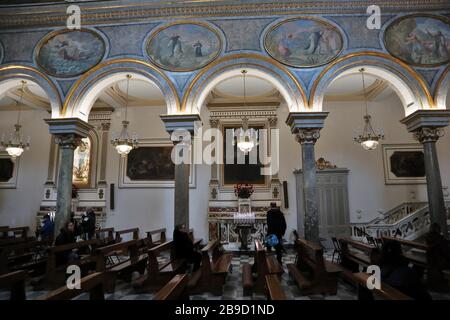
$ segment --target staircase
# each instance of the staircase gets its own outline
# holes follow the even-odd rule
[[[410,240],[415,240],[421,237],[428,231],[430,224],[429,210],[427,202],[405,202],[383,214],[383,216],[365,223],[355,223],[351,224],[351,237],[357,240],[364,241],[368,237],[379,238],[383,236],[395,237]],[[446,201],[446,206],[448,219],[450,219],[450,201]]]

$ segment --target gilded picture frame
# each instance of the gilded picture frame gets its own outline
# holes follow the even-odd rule
[[[382,147],[383,159],[383,163],[385,182],[386,185],[396,185],[419,184],[426,184],[426,178],[424,160],[424,153],[422,145],[418,144],[383,144]]]
[[[208,65],[219,57],[223,50],[223,41],[221,35],[214,27],[207,23],[196,21],[183,20],[167,24],[152,31],[145,42],[145,54],[151,62],[160,68],[168,71],[177,72],[187,72],[200,69]],[[187,38],[199,35],[202,28],[208,33],[213,36],[216,42],[212,51],[205,60],[200,54],[204,52],[204,43],[209,39],[205,39],[205,33],[202,34],[203,38],[194,43],[192,39],[189,43],[183,45],[183,34],[179,37],[178,33],[185,33],[184,37]],[[172,36],[162,49],[158,46],[159,50],[155,50],[154,42],[163,40],[157,38],[162,35],[168,37],[167,33],[170,33],[170,29],[174,29]],[[187,58],[184,54],[189,52],[191,59],[191,63],[184,62],[180,62],[176,53],[180,54],[180,50],[184,48],[183,58]],[[169,47],[172,51],[171,56],[165,58],[167,62],[163,63],[162,51],[166,53]],[[189,29],[189,26],[198,30],[190,31],[182,30],[182,25]],[[185,66],[176,66],[175,63],[185,63]],[[210,50],[212,46],[210,43],[208,47]],[[193,59],[192,55],[196,56]]]
[[[74,78],[90,70],[100,63],[105,57],[107,50],[107,45],[103,37],[97,32],[90,29],[84,28],[79,30],[62,29],[51,32],[42,38],[36,47],[34,55],[34,59],[39,68],[49,75],[59,78]],[[83,41],[91,43],[85,43],[83,48]],[[52,45],[53,42],[59,42]],[[101,45],[101,48],[96,47]]]
[[[312,17],[301,16],[287,19],[286,19],[275,24],[268,29],[264,36],[263,42],[264,48],[268,55],[277,61],[285,65],[296,68],[312,68],[321,66],[329,63],[339,57],[344,48],[344,38],[341,32],[336,26],[325,20]],[[269,43],[282,36],[280,35],[271,36],[277,31],[288,24],[301,23],[302,21],[306,24],[302,27],[308,29],[314,28],[318,30],[312,33],[299,30],[302,26],[296,26],[295,33],[300,35],[297,39],[293,36],[294,31],[290,33],[277,43]],[[307,46],[303,49],[297,48],[300,44]],[[294,60],[293,52],[297,53],[297,60]],[[323,53],[315,54],[318,49],[323,51]],[[298,55],[298,51],[302,51],[303,56]],[[304,35],[309,33],[309,37]],[[320,45],[323,49],[319,49]],[[309,62],[304,61],[309,59]]]
[[[383,34],[383,45],[387,52],[394,57],[412,66],[428,68],[436,67],[450,63],[450,50],[447,45],[445,48],[439,43],[450,43],[450,19],[443,16],[439,16],[430,14],[412,14],[397,18],[390,23],[386,28]],[[408,20],[415,20],[412,22],[408,24]]]
[[[18,175],[19,171],[20,163],[20,157],[13,160],[5,151],[0,151],[0,189],[13,189],[17,188]],[[5,165],[8,166],[6,169]]]

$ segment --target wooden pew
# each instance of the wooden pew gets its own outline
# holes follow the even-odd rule
[[[222,287],[225,281],[227,275],[231,267],[232,253],[224,252],[221,247],[220,241],[217,239],[211,241],[201,250],[202,256],[202,262],[201,267],[198,271],[198,282],[190,284],[191,290],[192,293],[210,292],[215,295],[222,295]]]
[[[201,237],[200,239],[195,239],[194,235],[194,231],[193,229],[189,229],[189,235],[192,241],[193,241],[194,247],[198,249],[200,248],[200,245],[202,241]]]
[[[279,277],[275,274],[269,274],[265,276],[266,281],[267,295],[268,300],[286,300],[286,296],[282,287],[280,281]]]
[[[20,269],[33,270],[34,275],[42,274],[45,269],[45,261],[44,252],[46,247],[44,242],[35,240],[31,241],[26,241],[6,246],[0,247],[0,274],[2,274],[18,270]]]
[[[158,291],[153,300],[189,300],[189,297],[187,287],[189,280],[188,274],[177,274],[161,289]]]
[[[122,236],[126,234],[132,234],[132,239],[134,240],[138,240],[139,238],[139,228],[133,228],[124,230],[116,231],[115,234],[115,239],[116,243],[118,243],[122,241]]]
[[[146,232],[147,236],[146,241],[147,239],[147,244],[148,248],[155,247],[153,246],[159,245],[166,242],[167,241],[166,236],[166,228],[155,230]],[[160,235],[158,236],[156,241],[153,240],[153,236],[155,235]]]
[[[23,270],[19,270],[21,271],[16,271],[2,275],[0,275],[0,288],[10,290],[10,300],[26,300],[25,287],[25,281],[28,276],[27,272]]]
[[[144,274],[147,262],[147,254],[139,254],[139,244],[140,240],[132,240],[124,242],[118,243],[95,249],[95,254],[97,258],[96,263],[96,272],[104,272],[105,284],[105,289],[108,294],[114,292],[116,278],[119,277],[125,281],[131,282],[132,278],[132,273],[137,270],[140,274]],[[122,260],[119,258],[125,253],[128,255]],[[116,263],[113,257],[116,257],[118,261]]]
[[[254,292],[261,293],[265,293],[266,289],[266,281],[265,276],[269,274],[275,274],[280,277],[283,272],[282,266],[279,263],[274,255],[268,255],[263,245],[260,240],[255,240],[255,249],[254,264],[253,268],[256,274],[254,278],[251,264],[245,263],[243,265],[243,272],[242,276],[243,284],[244,295],[248,295]]]
[[[88,271],[95,270],[96,264],[96,257],[90,254],[91,251],[97,247],[99,243],[99,239],[92,239],[90,240],[82,241],[70,244],[51,247],[47,251],[47,256],[46,267],[44,276],[32,283],[35,288],[34,290],[46,287],[54,288],[60,286],[65,283],[66,275],[66,270],[69,265],[78,265],[81,269],[82,275],[87,274]],[[62,253],[75,250],[79,252],[83,250],[87,250],[89,254],[81,254],[77,260],[60,264],[57,260],[57,256]]]
[[[370,265],[378,265],[380,257],[380,251],[377,246],[364,243],[348,238],[340,238],[339,241],[341,247],[341,251],[342,255],[341,265],[352,272],[357,272],[360,265],[364,268]]]
[[[310,241],[302,239],[297,239],[297,253],[296,264],[288,264],[287,266],[289,273],[297,283],[303,294],[331,294],[335,295],[337,292],[337,279],[342,270],[339,266],[325,260],[323,256],[323,248],[320,246]]]
[[[398,238],[386,237],[382,237],[383,241],[394,241],[400,243],[403,248],[403,255],[408,261],[414,265],[415,269],[422,273],[426,272],[427,276],[427,286],[432,289],[439,290],[446,290],[445,279],[442,266],[440,264],[442,258],[439,253],[435,251],[433,247],[423,243]],[[406,246],[408,250],[404,250]],[[450,248],[450,241],[449,243],[449,250]]]
[[[94,237],[96,239],[100,240],[100,246],[105,246],[113,244],[115,242],[114,233],[114,228],[106,228],[102,229],[99,229],[95,230]]]
[[[412,300],[412,298],[404,294],[400,291],[384,283],[381,283],[381,289],[375,289],[371,290],[372,294],[377,296],[382,299],[387,300]],[[369,276],[366,272],[359,272],[357,273],[353,273],[352,275],[356,281],[358,285],[358,291],[362,289],[360,287],[367,288],[367,280]]]
[[[28,237],[29,228],[28,226],[18,227],[12,227],[4,226],[0,228],[1,239],[7,238],[5,239],[12,238],[18,238],[27,239]],[[13,233],[13,236],[10,236],[9,233]]]
[[[168,241],[164,243],[148,249],[148,253],[147,274],[135,281],[134,286],[135,290],[139,292],[158,290],[166,284],[177,274],[185,272],[186,266],[186,261],[183,259],[177,259],[174,253],[175,247],[173,241]],[[165,253],[166,261],[160,263],[157,258],[163,259],[162,253]]]
[[[78,296],[83,293],[89,292],[90,300],[104,300],[104,274],[100,272],[97,272],[86,276],[81,279],[80,284],[80,289],[70,289],[65,285],[49,293],[39,297],[35,300],[70,300]]]

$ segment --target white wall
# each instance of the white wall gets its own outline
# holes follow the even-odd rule
[[[31,148],[23,153],[19,161],[18,181],[16,189],[0,189],[0,225],[19,226],[29,225],[33,234],[35,227],[35,218],[40,205],[44,190],[44,186],[47,176],[51,137],[48,130],[48,126],[43,120],[51,117],[46,111],[27,110],[22,112],[22,132],[25,138],[31,135]],[[17,120],[17,112],[7,111],[0,111],[0,134],[4,133],[8,134],[13,130],[13,125]]]
[[[338,166],[350,169],[349,180],[350,221],[367,221],[377,216],[377,210],[387,210],[402,202],[410,200],[411,191],[416,192],[416,200],[423,201],[427,199],[425,185],[384,185],[382,147],[368,153],[353,141],[353,129],[363,125],[363,110],[361,102],[326,102],[325,109],[330,112],[326,121],[326,125],[316,146],[316,158],[323,157]],[[21,158],[18,186],[15,190],[0,189],[0,225],[29,225],[35,227],[34,217],[38,209],[43,192],[43,185],[46,180],[50,139],[47,125],[42,121],[49,115],[43,112],[27,111],[24,115],[24,133],[32,136],[32,148]],[[169,238],[173,229],[173,189],[136,188],[134,189],[117,189],[116,196],[115,210],[108,212],[107,225],[120,229],[138,226],[143,231],[167,227]],[[281,181],[288,181],[289,195],[289,209],[285,210],[289,230],[297,227],[297,213],[293,170],[301,167],[301,149],[285,122],[288,115],[288,108],[284,104],[278,110],[280,134],[280,166],[279,177]],[[370,108],[375,128],[383,127],[386,137],[383,143],[414,143],[412,136],[399,121],[403,116],[399,98],[392,96],[381,103],[371,103]],[[207,213],[210,172],[209,166],[202,165],[197,166],[196,189],[190,189],[190,225],[195,229],[196,237],[208,238]],[[138,133],[140,138],[169,138],[158,115],[165,113],[164,107],[147,107],[129,109],[130,131]],[[450,186],[450,130],[446,129],[447,135],[438,140],[438,149],[443,185]],[[112,146],[108,144],[107,182],[119,185],[119,157]],[[0,112],[0,132],[9,131],[17,113],[7,112]],[[118,132],[121,126],[122,116],[121,112],[115,112],[113,116],[110,132]],[[208,127],[207,111],[202,111],[203,123]],[[358,220],[356,212],[362,209],[362,217]]]

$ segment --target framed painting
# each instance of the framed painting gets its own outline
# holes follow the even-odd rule
[[[395,57],[411,65],[422,67],[432,67],[450,63],[450,22],[447,18],[430,15],[419,14],[421,15],[411,15],[400,18],[391,23],[386,29],[384,36],[384,44],[387,51]]]
[[[13,161],[10,156],[5,152],[0,152],[0,188],[9,188],[13,189],[17,187],[17,181],[18,173],[20,158],[17,158]]]
[[[67,78],[74,77],[84,73],[99,63],[103,59],[106,49],[105,43],[101,36],[89,29],[71,30],[64,29],[52,33],[44,38],[39,45],[36,52],[36,62],[46,73],[56,77]]]
[[[259,152],[260,145],[258,144],[252,151],[245,155],[238,149],[236,141],[234,143],[227,140],[231,137],[226,134],[226,130],[231,129],[236,130],[242,127],[241,125],[227,124],[222,125],[223,143],[223,164],[221,164],[221,172],[220,179],[222,187],[233,187],[239,183],[246,183],[254,185],[256,187],[268,186],[268,176],[261,174],[261,170],[264,166],[259,157],[260,151]],[[227,154],[228,152],[227,147],[233,147],[233,159],[232,163],[227,163]],[[266,128],[262,125],[253,124],[248,127],[257,130]],[[236,139],[235,135],[232,139]]]
[[[172,142],[168,139],[141,139],[138,149],[134,149],[124,158],[120,158],[120,167],[119,188],[174,188],[175,166],[171,157],[173,146]],[[189,181],[190,187],[195,187],[195,165],[190,165],[190,176]]]
[[[324,21],[318,19],[306,17],[285,20],[273,26],[266,34],[264,40],[264,45],[265,49],[270,56],[276,60],[289,66],[301,68],[306,67],[314,67],[326,64],[336,58],[341,52],[343,48],[343,39],[341,34],[336,27]]]
[[[399,144],[395,145],[387,144],[383,144],[383,158],[384,168],[385,184],[426,184],[426,179],[424,157],[423,147],[419,144]]]
[[[204,67],[215,59],[220,53],[222,49],[222,42],[219,33],[206,24],[197,22],[178,22],[163,27],[159,29],[149,37],[146,47],[147,54],[152,62],[161,68],[171,71],[192,71]]]

